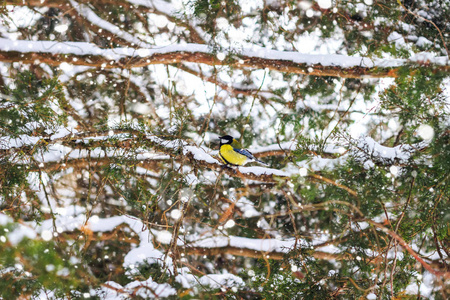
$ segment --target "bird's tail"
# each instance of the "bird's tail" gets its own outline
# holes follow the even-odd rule
[[[255,158],[255,161],[263,165],[268,167],[269,165],[266,163],[262,161]]]

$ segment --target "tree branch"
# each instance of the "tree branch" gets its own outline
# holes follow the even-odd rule
[[[379,223],[373,221],[368,219],[363,220],[367,222],[381,230],[393,238],[409,253],[428,271],[432,274],[438,277],[450,278],[450,272],[446,272],[438,271],[434,269],[427,263],[408,245],[405,240],[398,235],[398,234]]]
[[[187,29],[193,42],[202,44],[206,43],[201,33],[199,33],[197,28],[190,24],[176,17],[171,13],[154,4],[157,1],[151,1],[136,3],[135,1],[117,0],[96,0],[96,4],[104,6],[106,5],[118,7],[122,7],[131,11],[137,10],[158,15],[163,15],[170,21],[178,25]],[[37,7],[50,7],[65,10],[70,9],[69,3],[65,0],[29,0],[25,1],[21,0],[6,0],[2,2],[6,5]],[[87,0],[79,0],[76,2],[83,4],[89,4],[93,1]],[[163,4],[167,6],[167,3]]]
[[[123,68],[128,69],[157,64],[192,63],[199,63],[214,66],[220,65],[232,67],[238,69],[266,69],[283,72],[319,76],[330,76],[346,78],[366,78],[397,77],[396,73],[399,67],[411,64],[416,68],[425,63],[418,60],[373,60],[366,58],[341,55],[313,55],[291,52],[263,49],[256,51],[245,49],[238,53],[229,53],[225,59],[217,59],[217,54],[206,45],[197,44],[175,45],[150,49],[136,49],[124,48],[102,49],[93,44],[81,42],[21,41],[13,41],[8,39],[0,38],[0,62],[20,62],[28,64],[43,63],[53,66],[59,66],[62,62],[78,65],[106,68]],[[450,66],[447,60],[438,60],[426,63],[436,63],[435,70],[450,71]],[[340,60],[346,62],[339,65]]]
[[[222,247],[193,247],[187,246],[183,248],[183,252],[190,255],[205,255],[212,256],[227,255],[225,254],[245,257],[256,258],[260,258],[264,256],[269,259],[280,260],[290,257],[288,253],[279,252],[275,251],[259,251],[251,249],[230,246]],[[336,254],[320,251],[315,251],[311,254],[315,259],[332,260],[343,260],[350,259],[350,254]]]

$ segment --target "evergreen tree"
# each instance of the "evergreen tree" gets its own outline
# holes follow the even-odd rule
[[[0,298],[77,298],[270,299],[414,299],[423,298],[446,299],[450,294],[450,76],[449,69],[450,2],[443,0],[390,1],[384,0],[345,1],[325,0],[309,1],[125,0],[5,0],[0,5]],[[244,167],[226,166],[218,159],[219,136],[231,134],[270,167],[248,165]]]

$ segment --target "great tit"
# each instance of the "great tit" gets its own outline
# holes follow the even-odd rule
[[[255,158],[252,153],[245,149],[243,149],[240,143],[230,135],[227,135],[219,137],[220,141],[219,157],[225,164],[230,165],[237,165],[237,166],[246,164],[248,162],[253,162],[251,161],[257,162],[266,166],[268,166],[267,164]]]

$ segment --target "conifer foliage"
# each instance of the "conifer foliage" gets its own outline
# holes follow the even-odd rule
[[[271,1],[165,0],[7,0],[0,2],[0,297],[6,299],[127,298],[216,299],[409,299],[450,297],[450,26],[450,3],[445,0]],[[268,166],[224,166],[217,157],[219,136],[231,134]]]

